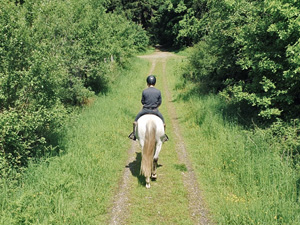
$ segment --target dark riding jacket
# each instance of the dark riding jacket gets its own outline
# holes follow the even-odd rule
[[[148,87],[147,89],[143,90],[142,95],[141,103],[143,104],[143,108],[137,115],[135,119],[136,122],[141,116],[142,116],[146,114],[152,114],[156,115],[161,118],[164,123],[164,119],[161,113],[159,112],[158,107],[161,105],[162,101],[161,94],[160,90],[157,89],[153,87]]]

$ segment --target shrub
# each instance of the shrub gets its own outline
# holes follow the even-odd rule
[[[105,13],[104,1],[76,0],[63,1],[57,0],[49,1],[37,0],[28,0],[20,4],[7,0],[1,2],[0,17],[0,131],[0,175],[11,174],[14,168],[20,171],[20,167],[26,166],[29,159],[51,153],[57,143],[55,136],[59,133],[71,105],[82,105],[88,102],[88,98],[106,90],[108,85],[117,78],[118,71],[136,51],[143,49],[148,43],[147,35],[139,26],[129,22],[123,17],[118,15]]]
[[[247,101],[249,105],[259,109],[258,115],[264,118],[269,119],[278,117],[287,118],[297,118],[299,109],[299,73],[299,25],[297,22],[299,19],[299,3],[294,1],[284,2],[277,0],[251,1],[244,0],[239,2],[233,1],[209,1],[205,1],[208,12],[203,15],[202,21],[206,22],[206,35],[202,36],[203,41],[197,45],[193,58],[190,60],[193,73],[192,77],[202,81],[211,81],[210,85],[215,90],[221,90],[223,95],[229,100],[235,102]]]

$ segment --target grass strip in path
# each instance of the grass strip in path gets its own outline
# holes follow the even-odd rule
[[[179,127],[178,117],[173,103],[172,102],[172,96],[169,90],[168,82],[168,78],[166,74],[166,59],[163,62],[163,82],[164,86],[165,94],[167,98],[167,106],[169,115],[172,116],[172,125],[173,131],[175,135],[177,144],[176,145],[176,150],[180,163],[186,167],[186,171],[182,172],[183,180],[185,187],[188,191],[189,207],[191,216],[196,224],[209,224],[211,223],[208,217],[208,212],[203,198],[203,194],[198,184],[196,176],[194,172],[193,166],[191,162],[182,136]],[[173,59],[174,60],[179,63],[180,59]]]

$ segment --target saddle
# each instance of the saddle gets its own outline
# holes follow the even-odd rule
[[[135,134],[137,123],[135,120],[133,123],[133,131],[129,134],[128,138],[133,140],[136,141],[137,139]],[[169,140],[169,138],[165,132],[164,139],[163,137],[162,142],[165,142]],[[164,123],[164,129],[166,129],[166,125]]]

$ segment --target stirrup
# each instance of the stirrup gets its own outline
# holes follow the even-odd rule
[[[133,132],[127,137],[130,139],[134,140],[135,142],[136,138]]]
[[[169,140],[168,136],[167,135],[166,133],[162,141],[165,142]]]

